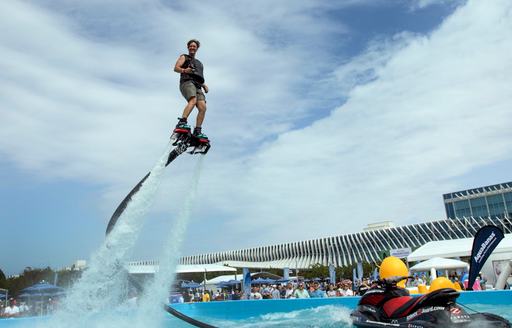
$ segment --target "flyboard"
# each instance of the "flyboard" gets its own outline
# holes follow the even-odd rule
[[[200,138],[192,134],[187,130],[176,130],[171,137],[172,145],[176,147],[169,153],[165,166],[166,167],[182,154],[188,151],[191,154],[200,154],[205,155],[211,147],[210,141],[206,138]],[[106,233],[107,237],[114,228],[116,224],[128,205],[150,175],[152,172],[148,172],[127,195],[118,206],[109,221],[107,226]],[[164,309],[169,313],[176,317],[197,327],[208,328],[215,328],[215,327],[189,317],[174,309],[167,305],[164,305]],[[130,279],[130,281],[137,289],[142,290],[142,286],[136,282]]]
[[[165,165],[166,167],[176,159],[180,155],[187,151],[191,154],[200,154],[205,155],[210,148],[210,140],[196,137],[187,130],[183,130],[187,132],[176,132],[171,136],[171,140],[176,147],[169,153],[167,161]],[[138,192],[145,181],[150,176],[151,172],[148,172],[137,184],[122,201],[118,206],[112,216],[107,226],[106,233],[107,237],[115,226],[118,220],[134,196]]]

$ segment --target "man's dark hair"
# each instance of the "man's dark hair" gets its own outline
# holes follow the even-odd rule
[[[195,39],[192,39],[187,42],[187,47],[189,47],[191,43],[196,43],[196,44],[198,48],[200,47],[200,43],[199,41]]]

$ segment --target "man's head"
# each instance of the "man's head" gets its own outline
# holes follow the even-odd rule
[[[200,42],[198,40],[194,39],[187,41],[187,47],[190,55],[195,55],[195,54],[200,46]]]
[[[298,284],[298,288],[301,289],[305,288],[304,287],[304,282],[303,284],[302,282]]]

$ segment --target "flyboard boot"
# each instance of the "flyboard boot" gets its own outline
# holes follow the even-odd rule
[[[195,127],[192,136],[192,141],[191,143],[194,147],[192,151],[189,152],[192,154],[198,154],[196,153],[205,154],[209,150],[210,146],[210,142],[207,136],[202,132],[202,128],[200,127]]]
[[[171,142],[172,140],[174,146],[179,145],[177,144],[189,138],[191,130],[190,126],[187,123],[187,119],[185,118],[178,118],[178,122],[171,136]]]

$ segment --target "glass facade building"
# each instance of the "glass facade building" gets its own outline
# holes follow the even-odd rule
[[[512,216],[512,181],[504,183],[488,186],[471,189],[444,194],[443,196],[447,219],[470,217],[480,217],[503,218],[507,216]]]

